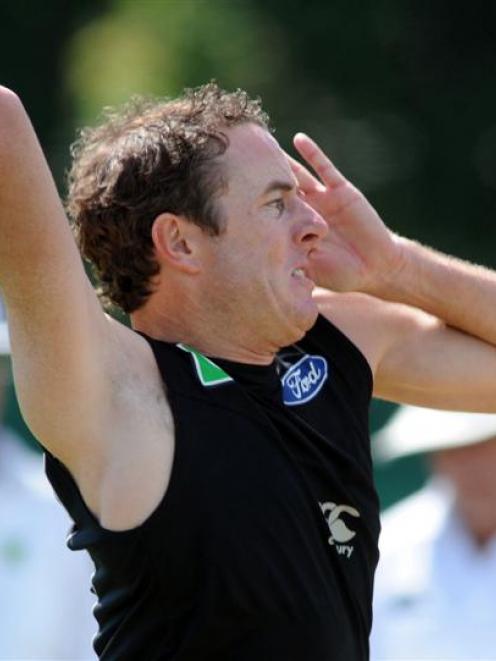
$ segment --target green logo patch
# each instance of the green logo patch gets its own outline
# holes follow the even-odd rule
[[[198,377],[203,386],[207,387],[229,382],[234,380],[222,369],[211,360],[196,350],[186,345],[180,343],[177,344],[178,348],[190,353],[192,355]]]

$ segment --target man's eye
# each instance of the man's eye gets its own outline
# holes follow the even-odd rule
[[[267,205],[274,208],[277,210],[278,214],[282,214],[284,212],[285,208],[285,203],[283,199],[282,198],[278,198],[278,199],[272,201]]]

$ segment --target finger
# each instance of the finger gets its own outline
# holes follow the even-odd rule
[[[321,149],[310,137],[303,133],[297,133],[294,138],[294,143],[295,147],[303,158],[312,168],[318,175],[324,184],[331,187],[339,185],[347,181],[345,178]]]
[[[307,193],[315,191],[321,184],[310,172],[310,171],[295,159],[286,153],[286,156],[289,162],[291,169],[296,177],[297,178],[300,189]]]
[[[299,187],[305,194],[310,194],[316,191],[322,185],[318,179],[306,168],[300,163],[288,156],[290,166],[298,182]]]

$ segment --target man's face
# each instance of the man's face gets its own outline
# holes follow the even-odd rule
[[[290,343],[302,337],[315,321],[318,310],[312,298],[313,283],[306,275],[310,254],[327,232],[325,221],[304,201],[297,188],[297,183],[285,155],[275,140],[267,131],[256,125],[246,124],[227,131],[231,143],[221,160],[228,180],[227,190],[219,199],[220,210],[226,221],[226,230],[211,242],[208,268],[215,297],[231,320],[235,319],[253,334],[278,346]]]

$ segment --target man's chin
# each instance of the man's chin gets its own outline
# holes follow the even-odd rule
[[[310,329],[314,326],[319,314],[317,306],[313,303],[313,299],[306,309],[303,310],[299,310],[297,315],[295,315],[295,323],[293,324],[294,328],[295,336],[298,335],[293,341],[301,340]]]
[[[319,313],[318,308],[316,307],[315,306],[310,315],[308,316],[307,321],[305,327],[305,333],[309,331],[315,324],[317,320]]]

